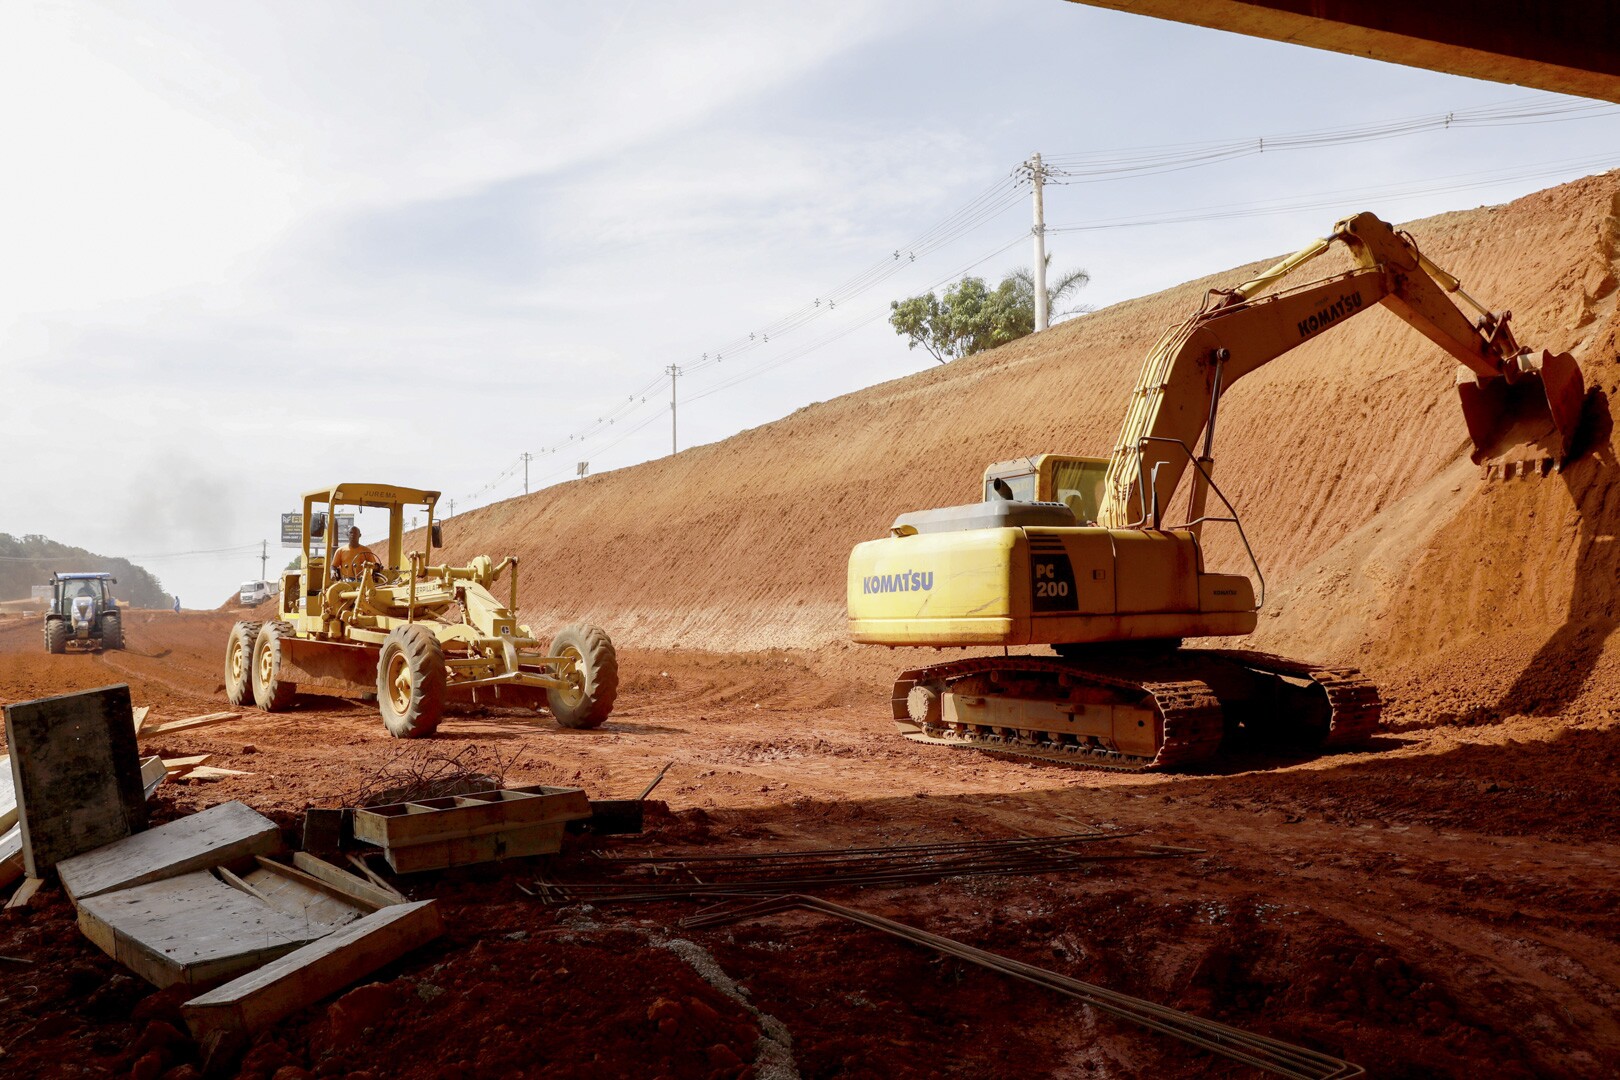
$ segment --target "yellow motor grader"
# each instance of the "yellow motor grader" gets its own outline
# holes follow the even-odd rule
[[[299,688],[374,689],[383,721],[392,736],[406,738],[428,735],[438,726],[447,700],[547,708],[562,727],[595,728],[610,715],[617,689],[617,655],[606,631],[587,624],[569,624],[555,634],[547,651],[527,626],[517,623],[517,559],[478,556],[465,566],[431,565],[432,549],[442,546],[441,524],[433,518],[440,493],[388,485],[344,483],[303,495],[302,565],[283,574],[277,620],[235,623],[225,650],[225,686],[231,705],[253,704],[270,713],[290,708]],[[360,548],[363,558],[341,557],[337,527],[339,508],[380,508],[390,515],[385,558]],[[406,508],[426,510],[422,551],[404,551]],[[491,590],[503,573],[508,577],[510,601],[504,605]]]

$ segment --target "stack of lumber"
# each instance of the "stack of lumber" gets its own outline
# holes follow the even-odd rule
[[[11,900],[23,904],[53,875],[75,904],[81,931],[104,952],[156,986],[216,987],[183,1009],[198,1039],[242,1041],[255,1030],[362,977],[442,932],[434,902],[409,903],[396,891],[299,852],[291,865],[273,858],[285,850],[277,825],[241,802],[227,802],[154,828],[146,828],[145,798],[173,770],[160,758],[139,759],[134,745],[141,718],[133,714],[126,685],[5,706],[5,728],[11,755],[0,777],[0,876],[19,862],[29,876]],[[201,761],[178,763],[194,773]]]
[[[400,874],[558,852],[567,822],[591,817],[590,804],[583,790],[536,785],[363,808],[352,811],[352,832],[355,839],[381,847],[390,866]]]

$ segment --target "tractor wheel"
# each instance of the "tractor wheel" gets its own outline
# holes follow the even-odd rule
[[[124,641],[120,617],[112,614],[102,615],[101,624],[101,648],[123,650]]]
[[[611,712],[616,697],[618,682],[616,652],[606,631],[587,624],[570,624],[559,631],[552,641],[550,655],[554,657],[572,657],[575,662],[568,676],[569,686],[565,689],[547,689],[547,697],[550,710],[560,726],[573,729],[594,728],[603,723]]]
[[[256,622],[239,622],[232,627],[228,638],[225,659],[225,685],[228,703],[234,707],[240,707],[250,703],[253,698],[252,680],[254,648],[261,624]]]
[[[441,721],[446,693],[447,673],[441,644],[431,631],[419,624],[408,624],[391,630],[383,645],[378,664],[377,699],[382,720],[390,734],[397,738],[412,738],[430,735]]]
[[[289,624],[282,622],[270,622],[262,625],[255,638],[252,671],[252,688],[254,700],[258,708],[267,712],[286,711],[292,704],[296,695],[296,683],[282,679],[283,670],[281,642],[283,638],[292,636],[293,630]]]
[[[66,622],[60,619],[53,619],[46,622],[44,632],[46,649],[48,653],[55,654],[65,653],[69,634],[69,628]]]

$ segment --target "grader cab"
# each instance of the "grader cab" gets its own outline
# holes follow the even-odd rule
[[[301,566],[283,574],[276,620],[236,623],[226,646],[226,694],[233,705],[252,703],[271,713],[291,707],[299,689],[374,690],[384,725],[396,738],[427,736],[439,725],[447,701],[490,703],[547,709],[566,728],[599,726],[611,712],[617,688],[616,654],[605,630],[580,623],[563,627],[545,648],[528,626],[517,622],[517,559],[478,556],[465,566],[433,565],[434,549],[442,546],[441,526],[434,515],[440,493],[380,484],[340,484],[304,495]],[[381,556],[366,547],[344,552],[337,525],[340,509],[385,509],[388,529]],[[406,511],[426,514],[420,549],[406,551]],[[504,575],[508,600],[504,604],[493,590]]]

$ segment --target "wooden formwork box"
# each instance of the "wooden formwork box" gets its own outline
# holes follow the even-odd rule
[[[400,874],[558,852],[567,822],[591,817],[589,801],[581,789],[537,785],[493,790],[358,809],[352,812],[353,837],[382,848],[389,865]]]

